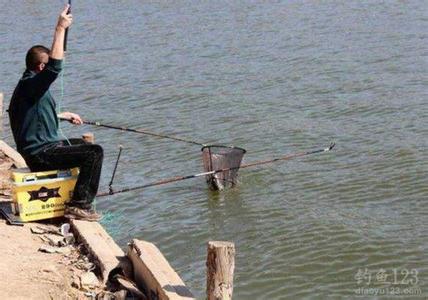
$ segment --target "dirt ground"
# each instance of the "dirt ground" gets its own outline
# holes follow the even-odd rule
[[[79,297],[79,291],[71,286],[75,270],[73,266],[66,266],[66,262],[71,260],[63,254],[55,253],[44,253],[37,250],[44,244],[38,235],[31,233],[30,228],[36,224],[26,224],[24,227],[7,225],[4,220],[0,220],[0,279],[0,299],[75,299]],[[71,254],[75,256],[78,254]]]
[[[88,271],[82,262],[82,256],[73,244],[61,249],[66,253],[46,253],[39,251],[40,247],[48,245],[44,234],[38,234],[32,233],[31,228],[47,228],[58,231],[58,225],[46,224],[32,222],[21,226],[13,226],[6,224],[5,220],[0,218],[0,299],[90,299],[91,290],[81,290],[80,275]],[[13,162],[0,151],[0,202],[11,201],[9,177]]]

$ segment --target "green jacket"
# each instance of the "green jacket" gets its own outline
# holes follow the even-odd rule
[[[58,129],[58,120],[55,101],[49,91],[50,86],[58,76],[62,69],[62,60],[49,58],[49,61],[41,72],[37,73],[26,69],[21,79],[16,87],[9,105],[9,112],[10,124],[17,148],[19,153],[25,156],[37,154],[43,147],[60,140]]]

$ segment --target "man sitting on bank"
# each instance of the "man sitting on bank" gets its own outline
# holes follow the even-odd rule
[[[65,216],[69,218],[97,221],[101,217],[91,207],[98,189],[103,157],[103,150],[101,146],[87,143],[80,139],[63,140],[60,138],[58,117],[67,119],[72,123],[78,125],[83,124],[80,116],[70,112],[56,113],[56,103],[48,89],[61,72],[64,54],[64,42],[65,30],[72,24],[72,14],[67,14],[69,7],[68,4],[60,15],[56,26],[51,50],[41,45],[34,46],[29,49],[26,56],[26,69],[13,94],[9,108],[9,114],[11,127],[18,151],[24,158],[32,172],[80,167],[80,171],[71,201],[66,205]]]

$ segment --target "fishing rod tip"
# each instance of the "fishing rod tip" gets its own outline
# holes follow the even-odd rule
[[[120,144],[119,147],[119,149],[123,149],[123,145]]]

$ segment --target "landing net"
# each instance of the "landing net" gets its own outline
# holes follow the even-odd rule
[[[224,171],[209,175],[206,176],[207,183],[212,190],[223,190],[226,188],[234,186],[237,182],[238,172],[242,159],[247,150],[237,147],[217,145],[208,145],[201,148],[204,167],[204,171],[207,172],[224,169],[232,168],[232,170]]]

